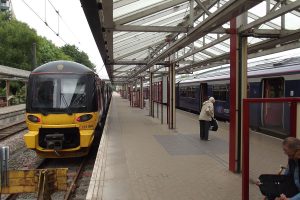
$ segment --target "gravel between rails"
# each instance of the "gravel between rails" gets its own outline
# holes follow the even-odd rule
[[[26,132],[26,130],[0,141],[0,146],[9,146],[10,150],[9,167],[10,170],[14,170],[21,169],[25,170],[28,169],[35,169],[43,162],[44,158],[38,157],[34,151],[26,148],[23,137]],[[96,154],[92,153],[87,160],[85,165],[76,185],[75,192],[72,194],[70,199],[77,200],[81,200],[85,199],[93,169],[96,156]],[[84,158],[65,158],[63,159],[50,159],[50,161],[47,160],[46,168],[59,168],[64,167],[69,168],[68,173],[68,184],[71,184],[72,179],[75,175],[80,162]],[[34,193],[26,193],[18,195],[17,200],[33,200],[37,199],[37,195]],[[52,199],[57,200],[63,200],[65,194],[64,190],[59,192],[55,192],[51,197]],[[92,147],[91,152],[97,152],[98,146],[97,144]],[[1,199],[5,199],[8,195],[1,195]]]

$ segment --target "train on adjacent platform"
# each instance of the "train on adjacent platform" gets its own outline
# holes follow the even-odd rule
[[[28,84],[26,108],[26,122],[29,130],[24,136],[24,138],[27,148],[35,150],[39,156],[49,158],[80,157],[87,154],[92,144],[94,139],[100,133],[95,129],[100,126],[103,118],[108,108],[111,96],[111,87],[99,78],[95,72],[83,65],[74,62],[66,61],[53,61],[45,64],[33,70],[29,77]]]
[[[201,107],[200,105],[212,95],[216,100],[215,105],[215,116],[220,119],[229,120],[230,116],[230,100],[229,67],[226,68],[208,71],[200,75],[198,75],[191,80],[183,80],[176,83],[176,107],[194,113],[198,113]],[[248,68],[248,98],[272,98],[295,97],[300,97],[300,57],[285,59],[275,62],[256,65]],[[261,131],[274,136],[282,138],[287,136],[290,131],[290,105],[287,103],[273,103],[259,104],[258,103],[250,105],[250,125],[252,129]],[[155,80],[157,81],[154,85],[153,93],[155,101],[166,103],[167,101],[165,93],[167,95],[166,79],[161,80]],[[161,92],[161,87],[163,88],[163,92]]]

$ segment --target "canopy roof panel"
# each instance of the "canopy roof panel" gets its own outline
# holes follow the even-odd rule
[[[219,63],[228,63],[230,47],[230,19],[243,15],[245,19],[238,29],[238,33],[243,37],[248,37],[248,50],[252,57],[259,56],[300,47],[300,1],[294,0],[208,0],[125,0],[104,1],[94,0],[87,1],[81,0],[83,8],[109,75],[112,82],[131,82],[142,76],[147,78],[150,67],[153,72],[163,70],[169,64],[165,62],[171,54],[175,55],[171,61],[177,63],[176,73],[197,71],[207,67],[209,63],[212,67]],[[151,67],[156,66],[154,71]]]

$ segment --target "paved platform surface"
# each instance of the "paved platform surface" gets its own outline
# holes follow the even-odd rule
[[[12,106],[5,107],[1,107],[0,110],[0,129],[10,126],[13,124],[19,123],[24,121],[25,119],[25,104],[21,104]]]
[[[179,110],[176,111],[176,130],[169,130],[165,123],[161,125],[160,119],[149,117],[149,110],[129,107],[129,100],[120,98],[118,94],[114,93],[111,104],[104,144],[97,154],[101,159],[100,166],[95,166],[94,173],[100,174],[91,179],[96,185],[96,196],[92,199],[113,200],[197,200],[201,199],[210,200],[241,200],[241,175],[233,173],[228,170],[228,151],[229,147],[228,138],[229,123],[219,123],[220,127],[217,133],[210,132],[210,141],[200,141],[199,136],[199,124],[197,115]],[[261,173],[276,173],[281,165],[286,164],[286,158],[281,149],[281,140],[251,131],[250,148],[250,178],[253,182]],[[259,200],[263,199],[257,187],[251,182],[249,183],[251,200]]]
[[[0,115],[2,115],[18,111],[25,110],[25,106],[27,105],[24,104],[21,104],[17,105],[4,107],[0,107]]]

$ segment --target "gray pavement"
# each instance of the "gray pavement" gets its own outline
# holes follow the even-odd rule
[[[160,119],[147,116],[150,110],[129,107],[129,101],[120,97],[114,92],[107,126],[105,150],[100,150],[102,161],[97,173],[102,175],[96,181],[99,186],[97,199],[110,200],[150,200],[197,200],[201,199],[214,200],[241,200],[241,175],[233,173],[228,170],[228,138],[229,122],[219,123],[220,127],[217,133],[210,132],[211,141],[200,141],[199,136],[199,129],[198,116],[194,114],[177,110],[176,130],[169,130],[166,124],[160,125]],[[254,181],[262,173],[276,173],[281,165],[286,164],[286,158],[281,149],[281,140],[251,131],[250,148],[250,179]],[[257,187],[252,182],[249,183],[251,200],[263,199]]]

